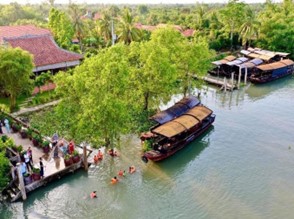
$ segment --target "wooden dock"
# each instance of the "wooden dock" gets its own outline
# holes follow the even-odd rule
[[[201,78],[208,83],[211,84],[221,87],[221,90],[225,90],[225,91],[227,90],[232,91],[238,87],[234,84],[236,83],[229,83],[226,78],[221,79],[223,78],[206,77]]]
[[[23,176],[21,172],[19,163],[20,161],[20,155],[16,152],[10,148],[7,148],[7,154],[9,154],[9,158],[11,166],[11,173],[12,179],[9,184],[2,192],[6,197],[9,201],[14,202],[20,200],[18,199],[26,200],[27,196],[26,194],[31,192],[55,180],[59,179],[63,176],[67,174],[72,173],[81,168],[84,168],[87,172],[89,164],[87,160],[91,160],[91,155],[93,151],[85,145],[76,145],[75,149],[78,153],[80,157],[79,161],[69,166],[65,166],[64,155],[62,151],[58,149],[58,157],[53,157],[54,146],[49,154],[45,154],[41,148],[36,147],[32,144],[31,140],[22,138],[19,133],[8,133],[6,129],[2,128],[4,134],[13,139],[16,145],[22,145],[24,150],[26,150],[31,146],[33,157],[33,161],[34,167],[39,168],[39,157],[43,157],[44,173],[44,178],[34,181],[32,180],[29,184],[25,185]],[[9,114],[5,114],[10,117],[23,126],[30,128],[19,120]],[[43,136],[43,139],[50,140],[50,138]],[[62,137],[59,141],[66,142]],[[59,143],[54,147],[58,147]]]

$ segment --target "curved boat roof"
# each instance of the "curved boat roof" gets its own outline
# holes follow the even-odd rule
[[[241,64],[249,60],[247,59],[249,58],[243,57],[239,57],[241,58],[238,58],[230,62],[226,63],[226,65],[232,66],[236,66]]]
[[[170,138],[183,132],[195,126],[207,117],[212,114],[212,110],[204,106],[196,106],[183,115],[158,127],[154,128],[156,129],[151,130],[153,133],[161,135]]]
[[[219,66],[223,64],[225,64],[232,61],[236,59],[236,57],[232,55],[228,55],[230,56],[227,56],[221,60],[215,61],[211,63],[218,66]]]
[[[268,64],[264,64],[264,65],[257,66],[257,68],[263,71],[268,71],[277,69],[285,67],[291,65],[293,65],[294,63],[293,61],[289,59],[284,59],[286,60],[283,60],[276,62]]]
[[[151,117],[149,118],[151,119],[159,123],[159,124],[163,124],[185,113],[190,109],[200,104],[200,101],[194,96],[189,96],[184,98],[171,107],[154,115]]]

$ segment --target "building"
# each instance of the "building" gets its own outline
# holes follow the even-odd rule
[[[0,26],[0,44],[4,45],[9,45],[15,48],[19,47],[22,49],[27,51],[33,55],[34,67],[33,72],[38,75],[42,72],[50,70],[53,73],[62,70],[79,65],[81,60],[83,57],[82,55],[72,52],[66,50],[59,47],[54,40],[52,35],[50,31],[46,29],[37,27],[33,25],[25,25],[21,26]]]

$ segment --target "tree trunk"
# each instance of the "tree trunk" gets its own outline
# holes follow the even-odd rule
[[[145,111],[148,110],[149,98],[149,91],[145,93],[144,96],[144,109]]]
[[[187,96],[188,86],[185,86],[183,92],[185,98]]]
[[[109,137],[105,137],[105,145],[106,147],[110,146],[111,142]]]
[[[13,112],[14,108],[15,110],[16,104],[16,96],[12,94],[10,94],[10,112]]]

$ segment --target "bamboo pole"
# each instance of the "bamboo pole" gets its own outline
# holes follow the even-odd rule
[[[248,70],[246,66],[245,68],[245,76],[244,80],[245,86],[247,84],[247,80]]]
[[[88,171],[88,167],[87,152],[87,147],[85,144],[83,147],[83,158],[84,168],[87,172]]]
[[[242,68],[240,66],[239,70],[238,83],[238,90],[240,88],[241,76],[241,72]]]
[[[22,196],[22,199],[25,200],[26,200],[27,197],[26,194],[24,182],[23,175],[22,175],[20,163],[17,163],[17,168],[18,172],[17,170],[19,182],[19,188],[21,192]]]

